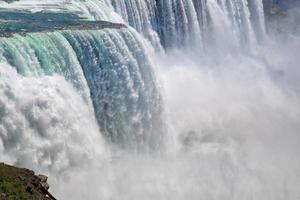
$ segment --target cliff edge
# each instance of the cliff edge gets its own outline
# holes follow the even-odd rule
[[[55,200],[55,198],[48,192],[49,186],[47,182],[47,177],[43,175],[35,175],[33,171],[27,169],[19,168],[1,163],[0,164],[0,200]]]

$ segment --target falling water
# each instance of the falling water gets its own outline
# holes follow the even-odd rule
[[[103,134],[108,135],[113,142],[128,146],[132,146],[139,149],[147,146],[146,142],[149,142],[149,147],[157,147],[160,145],[161,107],[160,95],[156,87],[156,83],[149,59],[146,55],[146,52],[135,33],[125,30],[106,30],[104,31],[63,32],[47,33],[37,33],[29,34],[25,37],[21,36],[16,36],[12,38],[1,38],[0,43],[2,51],[2,59],[15,67],[17,72],[22,75],[28,76],[39,77],[56,74],[61,75],[74,86],[87,102],[88,104],[90,96],[94,106],[96,116]]]
[[[228,35],[234,44],[240,42],[243,44],[257,41],[259,36],[256,36],[254,30],[262,36],[265,32],[264,25],[263,6],[260,0],[251,1],[243,0],[234,1],[220,0],[171,0],[161,1],[143,0],[139,1],[133,0],[126,1],[106,0],[91,0],[81,1],[77,0],[71,1],[63,0],[59,0],[60,3],[54,2],[36,2],[32,1],[21,1],[11,5],[3,5],[8,8],[14,8],[30,10],[34,11],[39,10],[36,5],[39,5],[40,10],[50,10],[54,11],[63,10],[68,10],[74,13],[80,13],[81,16],[89,19],[102,20],[117,22],[126,22],[136,30],[144,35],[155,47],[159,49],[160,45],[167,47],[195,46],[199,48],[199,44],[204,43],[203,38],[211,34],[211,29],[213,29],[212,33],[215,34],[211,39],[219,39],[218,34],[224,34]]]
[[[176,199],[248,200],[252,199],[295,200],[300,198],[300,162],[299,158],[300,146],[300,112],[299,69],[300,31],[296,28],[298,16],[296,7],[281,21],[284,25],[267,29],[262,0],[78,0],[34,1],[22,0],[10,4],[0,1],[0,7],[11,12],[21,12],[68,13],[90,20],[102,20],[127,24],[128,28],[114,29],[71,31],[56,31],[49,33],[30,33],[23,35],[16,34],[9,38],[0,38],[0,160],[10,163],[31,168],[50,175],[51,191],[60,199],[152,199]]]

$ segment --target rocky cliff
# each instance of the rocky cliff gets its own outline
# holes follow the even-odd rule
[[[55,198],[48,192],[49,186],[47,182],[47,177],[43,175],[35,175],[33,171],[27,169],[19,168],[1,163],[0,164],[0,200],[55,200]]]

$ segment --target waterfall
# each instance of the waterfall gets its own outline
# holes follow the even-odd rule
[[[196,47],[199,43],[203,43],[208,39],[202,40],[210,34],[218,34],[221,28],[233,35],[233,40],[237,40],[238,44],[244,45],[248,43],[257,42],[259,36],[255,36],[255,31],[259,33],[261,38],[265,34],[264,25],[263,7],[261,1],[254,1],[240,0],[236,1],[218,0],[176,0],[154,1],[145,0],[139,1],[130,1],[111,1],[116,12],[120,14],[126,22],[143,34],[152,41],[153,31],[159,35],[162,45],[169,48],[173,47],[192,46],[196,44]],[[214,24],[221,20],[226,24]],[[216,13],[216,9],[219,10],[219,14]]]
[[[57,75],[37,77],[33,76],[23,76],[17,72],[15,68],[7,63],[0,63],[0,149],[1,161],[47,172],[61,172],[77,166],[82,165],[82,160],[88,161],[96,157],[104,157],[107,155],[103,139],[101,135],[95,118],[93,109],[72,84],[62,77]]]
[[[44,10],[68,10],[74,13],[81,13],[81,16],[93,20],[103,20],[122,23],[127,23],[147,38],[156,49],[161,49],[161,45],[168,49],[175,47],[190,47],[209,46],[212,42],[218,44],[218,34],[226,34],[230,39],[234,46],[252,45],[262,39],[265,34],[262,0],[238,0],[234,1],[222,0],[162,0],[158,1],[146,0],[142,0],[138,1],[134,0],[89,0],[81,1],[77,0],[71,1],[61,0],[60,5],[56,2],[48,3],[40,7]],[[31,7],[20,2],[14,7],[33,10],[37,7]]]
[[[162,111],[160,94],[157,89],[156,82],[150,61],[146,53],[146,48],[133,31],[123,30],[83,31],[71,31],[48,33],[34,33],[23,36],[17,35],[11,38],[0,38],[0,46],[1,60],[14,67],[19,74],[26,77],[41,77],[59,75],[63,76],[65,80],[73,85],[87,105],[91,105],[90,98],[91,97],[95,112],[96,117],[102,133],[113,142],[125,147],[136,149],[158,148],[160,144],[162,122],[160,117]]]
[[[283,26],[274,34],[266,33],[263,0],[50,0],[22,0],[9,3],[0,0],[0,69],[0,160],[48,174],[52,192],[60,199],[64,199],[181,200],[185,199],[194,200],[204,199],[219,200],[295,200],[299,199],[300,171],[299,153],[300,149],[299,132],[300,128],[299,53],[300,41],[297,26],[299,22],[299,8],[293,8],[293,12],[281,13],[275,16]],[[34,29],[36,22],[55,25],[67,24],[76,21],[81,25],[73,29],[57,29],[49,27],[42,31],[24,31],[19,23],[27,24]],[[88,22],[102,20],[123,25],[119,27],[107,27],[101,30],[88,26]],[[12,32],[2,33],[7,25],[11,25]]]
[[[90,88],[97,118],[104,134],[111,138],[113,142],[132,146],[136,149],[140,149],[144,147],[149,143],[149,147],[158,148],[160,144],[162,122],[161,115],[162,109],[160,95],[156,87],[156,80],[153,73],[151,65],[144,46],[139,41],[135,34],[128,31],[123,31],[119,33],[110,30],[102,33],[94,32],[89,34],[83,33],[64,33],[65,36],[75,50],[81,64]]]

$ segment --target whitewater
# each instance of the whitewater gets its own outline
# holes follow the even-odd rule
[[[129,27],[114,29],[41,32],[22,35],[16,34],[11,37],[0,37],[0,161],[32,169],[39,173],[49,175],[50,191],[57,199],[158,200],[202,199],[207,200],[296,200],[300,198],[300,87],[299,54],[300,50],[299,7],[291,8],[279,25],[269,25],[265,16],[263,2],[258,0],[70,0],[40,1],[23,0],[10,3],[0,1],[0,20],[11,15],[1,15],[1,12],[34,14],[39,12],[72,14],[90,20],[102,20],[125,24]]]

